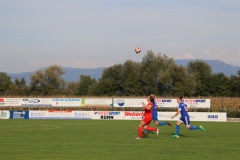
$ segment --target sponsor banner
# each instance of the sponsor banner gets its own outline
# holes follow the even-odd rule
[[[82,98],[82,104],[83,108],[85,106],[97,106],[106,107],[110,107],[114,106],[112,104],[112,98]]]
[[[143,101],[146,105],[148,103],[146,98],[142,99],[132,99],[118,98],[114,98],[114,105],[112,106],[117,107],[142,107],[142,103]]]
[[[186,105],[191,108],[210,108],[211,104],[210,103],[210,99],[185,99],[183,100]],[[176,99],[156,99],[157,105],[159,107],[171,108],[175,108],[178,107],[178,104]]]
[[[226,122],[227,120],[227,114],[222,112],[190,112],[188,113],[190,117],[190,121],[213,121]],[[158,118],[160,121],[165,120],[171,120],[171,117],[177,112],[158,112]],[[181,116],[179,115],[172,120],[179,120]]]
[[[52,106],[52,99],[50,98],[0,98],[0,107],[3,106],[17,106],[15,107],[20,106],[24,107],[37,106],[43,106],[45,107]]]
[[[184,99],[184,102],[188,107],[193,108],[210,108],[211,104],[210,99]]]
[[[52,106],[52,99],[50,98],[22,98],[20,104],[21,102],[21,106],[27,106],[25,107],[35,106],[42,107],[40,106],[44,107],[48,107]]]
[[[48,110],[50,111],[29,111],[29,119],[91,119],[91,111],[74,111],[70,110],[62,111]]]
[[[0,98],[0,107],[3,106],[21,106],[21,104],[20,101],[21,103],[21,98]]]
[[[124,111],[123,114],[123,120],[142,120],[143,119],[144,113],[143,111]]]
[[[0,106],[5,106],[5,100],[2,98],[0,98]]]
[[[156,99],[157,105],[159,107],[166,107],[167,108],[178,107],[178,104],[176,99]]]
[[[54,106],[74,107],[81,107],[81,98],[52,98],[52,102],[51,105]]]
[[[74,117],[76,119],[92,119],[92,112],[90,111],[73,111]]]
[[[123,112],[119,111],[92,111],[92,119],[116,119],[120,120],[118,119],[123,119]]]
[[[0,110],[0,119],[10,119],[10,112],[6,110]]]
[[[29,111],[10,111],[10,119],[29,119]]]
[[[40,111],[42,110],[36,111],[31,111],[30,109],[29,114],[29,119],[46,119],[46,118],[48,115],[48,111]]]

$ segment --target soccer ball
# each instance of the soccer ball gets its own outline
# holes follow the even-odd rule
[[[136,49],[135,47],[135,51],[138,55],[141,51],[141,50],[138,46]]]

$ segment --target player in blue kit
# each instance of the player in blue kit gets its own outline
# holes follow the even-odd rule
[[[152,113],[152,119],[156,125],[157,126],[162,126],[167,125],[172,126],[170,122],[169,121],[163,122],[159,122],[158,119],[157,104],[157,102],[155,100],[155,95],[153,94],[149,95],[154,98],[153,106]],[[148,131],[146,130],[144,130],[143,134],[147,134]]]
[[[183,123],[185,124],[187,129],[190,130],[200,130],[205,131],[205,129],[201,126],[190,126],[190,118],[188,112],[187,105],[182,101],[183,97],[178,97],[177,100],[178,104],[179,102],[178,110],[175,115],[170,118],[172,119],[178,115],[181,114],[181,116],[177,123],[176,124],[176,134],[171,136],[174,138],[179,138],[180,130],[180,124]]]

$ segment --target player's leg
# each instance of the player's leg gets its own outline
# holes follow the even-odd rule
[[[187,125],[186,123],[186,125],[187,129],[192,130],[200,130],[205,131],[205,130],[201,125],[199,126],[191,126],[190,124],[190,120],[189,116],[184,117],[186,118]]]
[[[139,125],[138,128],[138,137],[135,139],[141,139],[142,137],[142,130],[144,125],[145,127],[145,122],[142,120]]]
[[[146,124],[144,127],[145,130],[150,131],[156,131],[157,136],[159,132],[158,128],[156,128],[149,126],[150,122],[151,124],[152,118],[147,118],[145,119],[144,120],[144,121]]]
[[[157,126],[156,122],[157,124],[158,122],[157,114],[153,114],[152,116],[152,120]],[[145,129],[143,133],[143,134],[147,134],[148,132],[149,131]]]
[[[152,116],[152,120],[157,126],[158,120],[157,116],[159,116],[157,114],[153,114]],[[143,134],[147,134],[148,132],[149,131],[145,129],[143,132]]]
[[[176,134],[171,136],[174,138],[179,138],[180,132],[180,127],[181,123],[184,123],[184,120],[182,116],[179,120],[178,122],[177,120],[176,127]]]
[[[144,128],[143,134],[146,135],[147,135],[148,131],[149,130],[145,129],[147,125],[145,125]]]
[[[169,121],[161,122],[157,121],[154,123],[158,126],[162,126],[169,125],[171,127],[172,127],[171,123]]]

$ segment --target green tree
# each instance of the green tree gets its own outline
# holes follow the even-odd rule
[[[209,87],[209,83],[212,73],[212,69],[210,65],[202,61],[198,60],[197,60],[193,62],[189,62],[187,66],[187,70],[188,74],[195,74],[196,76],[196,89],[195,96],[209,96],[210,94]]]
[[[97,83],[92,86],[89,91],[90,95],[104,95],[108,96],[115,95],[123,95],[124,93],[123,83],[122,82],[124,77],[123,72],[123,68],[122,64],[118,64],[107,68],[103,71],[102,76]]]
[[[192,73],[187,73],[187,71],[186,67],[180,65],[180,66],[177,65],[173,62],[167,64],[169,65],[163,69],[165,70],[159,72],[159,80],[161,83],[163,87],[163,92],[165,97],[166,95],[170,96],[192,96],[195,92],[196,85],[195,80],[195,75]]]
[[[237,97],[239,97],[240,95],[240,69],[237,74],[238,75],[231,75],[229,79],[229,84],[230,96]]]
[[[148,95],[152,93],[158,94],[158,73],[161,68],[159,68],[159,63],[160,65],[162,64],[157,62],[159,61],[157,60],[161,61],[161,58],[159,57],[156,58],[155,54],[151,51],[147,51],[146,55],[144,55],[144,56],[141,63],[140,78],[141,76],[141,83],[143,87],[143,91],[145,95]]]
[[[109,79],[100,79],[99,82],[96,83],[92,86],[90,86],[89,91],[90,95],[101,96],[110,96],[118,94],[118,93],[113,92],[115,91],[114,89],[115,87],[113,85],[111,80]]]
[[[130,61],[132,60],[127,60],[123,65],[123,74],[124,76],[122,80],[122,84],[124,89],[124,92],[123,92],[125,96],[135,95],[136,96],[142,95],[142,93],[143,93],[141,84],[140,79],[140,74],[141,64],[136,62]]]
[[[20,78],[15,78],[15,79],[12,86],[11,87],[8,92],[8,94],[13,95],[20,95],[18,96],[23,95],[29,95],[29,90],[27,85],[26,82],[25,78],[22,78],[18,79]]]
[[[76,94],[79,95],[88,95],[90,94],[90,90],[89,92],[91,86],[92,86],[96,83],[96,79],[94,78],[92,78],[88,75],[80,75],[80,80],[78,88]]]
[[[80,85],[80,81],[75,81],[77,82],[73,81],[70,81],[72,82],[66,82],[65,86],[61,93],[64,95],[73,96],[77,94],[78,88]]]
[[[229,96],[231,95],[229,87],[229,82],[230,82],[228,77],[223,73],[222,72],[220,73],[216,73],[212,74],[211,78],[209,82],[210,86],[209,88],[210,90],[210,94],[213,96]]]
[[[63,89],[65,85],[65,80],[60,77],[64,74],[65,74],[65,71],[62,70],[61,66],[55,65],[51,65],[53,66],[50,66],[43,71],[39,70],[36,71],[35,74],[31,75],[30,80],[30,90],[32,94],[43,95],[41,96],[52,95],[61,94],[61,92]]]
[[[11,77],[7,75],[8,74],[4,72],[0,72],[0,94],[2,94],[3,95],[9,88],[10,90],[11,84],[12,86]]]

